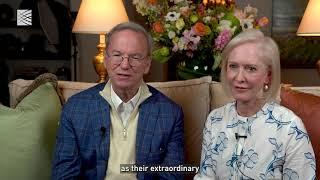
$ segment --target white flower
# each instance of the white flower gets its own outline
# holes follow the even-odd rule
[[[226,28],[230,28],[232,24],[232,22],[228,20],[221,20],[219,23],[219,27],[218,27],[220,31],[226,29]]]
[[[169,39],[173,39],[176,35],[177,34],[173,31],[169,31],[168,34]]]
[[[159,13],[158,6],[152,6],[148,5],[146,0],[133,0],[132,2],[136,7],[137,12],[141,14],[143,16],[147,16],[151,13]]]
[[[175,21],[180,17],[180,13],[174,12],[168,12],[166,16],[165,15],[166,21],[172,21],[170,22]]]
[[[137,0],[133,0],[133,4],[136,5],[136,10],[143,16],[148,15],[147,12],[148,5],[147,5],[146,1]]]
[[[232,22],[228,20],[222,20],[219,22],[219,26],[217,27],[220,33],[221,32],[224,30],[228,30],[234,34],[234,32],[236,28],[237,27],[233,27],[232,29],[231,25],[232,27]]]
[[[207,17],[203,17],[203,19],[204,23],[208,24],[211,20],[211,16],[205,16]]]
[[[252,19],[244,19],[240,22],[243,30],[248,29],[254,28],[253,27],[253,23]]]
[[[181,51],[186,49],[186,43],[184,38],[182,36],[179,40],[178,45],[179,50],[181,50]]]
[[[198,70],[200,68],[198,66],[194,66],[194,70]]]
[[[182,30],[185,25],[185,23],[183,19],[184,18],[180,18],[176,21],[175,25],[176,27],[179,31]]]
[[[220,19],[225,16],[225,13],[221,12],[218,16],[217,14],[217,18]]]
[[[249,5],[247,5],[244,9],[244,13],[246,14],[250,14],[254,16],[257,16],[257,12],[258,12],[257,8],[252,7]]]
[[[178,38],[177,36],[173,38],[172,41],[174,43],[178,43],[179,41],[179,36]]]

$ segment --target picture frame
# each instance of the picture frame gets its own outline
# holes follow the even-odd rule
[[[317,60],[320,59],[320,39],[316,37],[305,37],[297,36],[296,33],[308,2],[308,0],[272,0],[272,21],[271,34],[272,38],[276,41],[280,49],[281,63],[282,68],[315,68]]]

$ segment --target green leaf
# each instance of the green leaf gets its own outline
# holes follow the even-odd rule
[[[161,48],[156,50],[152,52],[152,59],[158,62],[163,63],[167,62],[170,58],[172,56],[169,56],[169,49],[167,47],[163,47]]]
[[[232,27],[237,27],[237,28],[241,27],[240,22],[240,20],[236,17],[232,14],[234,13],[228,13],[221,19],[225,20],[229,20],[232,24]]]
[[[221,62],[221,57],[218,53],[218,55],[213,55],[214,59],[214,63],[212,67],[213,72],[218,66],[219,68],[219,66]]]

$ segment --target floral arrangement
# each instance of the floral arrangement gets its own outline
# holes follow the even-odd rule
[[[150,28],[151,34],[157,45],[152,55],[154,60],[164,63],[173,58],[178,71],[178,76],[183,79],[193,78],[211,74],[217,81],[220,73],[221,52],[227,44],[235,35],[244,30],[251,28],[259,28],[268,24],[268,19],[264,17],[257,19],[257,9],[249,5],[242,10],[235,6],[234,0],[153,0],[132,0],[138,13],[145,17]]]

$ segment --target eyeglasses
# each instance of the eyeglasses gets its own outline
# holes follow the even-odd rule
[[[129,63],[132,67],[138,66],[143,62],[144,58],[145,60],[148,56],[149,55],[143,56],[139,54],[134,54],[125,56],[123,53],[119,52],[115,52],[112,54],[111,55],[107,52],[106,51],[107,57],[108,55],[110,61],[115,65],[120,65],[123,61],[126,57],[127,58]]]

